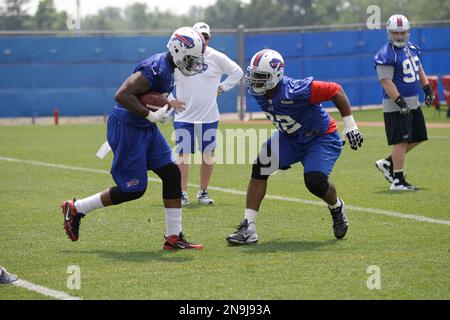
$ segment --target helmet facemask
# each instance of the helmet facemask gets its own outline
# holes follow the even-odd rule
[[[403,47],[408,43],[410,37],[410,33],[408,29],[408,31],[396,31],[388,30],[388,36],[391,43],[396,47],[402,48]]]
[[[247,70],[248,72],[245,77],[247,82],[248,92],[253,95],[263,95],[269,90],[273,88],[270,87],[271,79],[272,75],[267,72],[256,70],[248,66]]]
[[[175,63],[179,69],[182,74],[186,76],[192,76],[203,72],[204,59],[203,56],[198,57],[190,55],[185,55],[182,60],[175,61]]]

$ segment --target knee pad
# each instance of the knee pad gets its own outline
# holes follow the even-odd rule
[[[304,178],[305,184],[309,191],[316,196],[320,198],[323,198],[327,192],[329,187],[328,177],[323,173],[321,172],[309,172],[304,174]]]
[[[173,163],[169,164],[156,170],[152,170],[161,178],[163,185],[163,199],[168,199],[168,200],[181,198],[182,191],[181,188],[181,174],[178,166]]]
[[[124,192],[119,189],[120,188],[116,186],[111,188],[110,189],[109,191],[111,202],[115,205],[134,200],[141,198],[144,194],[145,190],[137,192]]]

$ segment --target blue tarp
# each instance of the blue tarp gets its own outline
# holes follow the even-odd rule
[[[60,109],[61,116],[101,115],[109,113],[114,105],[114,93],[139,61],[157,52],[165,51],[167,36],[110,36],[50,37],[46,36],[34,37],[2,36],[0,40],[0,117],[50,116],[55,108]],[[247,65],[253,54],[264,48],[271,48],[277,50],[286,58],[286,74],[292,77],[304,77],[312,75],[317,79],[338,82],[343,86],[353,105],[379,104],[381,100],[381,90],[376,78],[372,57],[386,41],[386,32],[382,30],[362,30],[356,31],[321,32],[291,32],[271,34],[251,34],[245,36],[245,56]],[[422,62],[427,73],[441,76],[450,73],[450,36],[450,26],[437,28],[418,28],[413,30],[411,40],[424,50]],[[227,55],[237,61],[237,35],[216,35],[209,44]],[[220,112],[236,112],[237,88],[219,98]],[[259,111],[251,97],[247,97],[247,111]]]

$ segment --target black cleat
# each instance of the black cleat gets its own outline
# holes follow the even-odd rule
[[[247,219],[244,219],[237,228],[236,232],[228,236],[226,239],[230,246],[231,245],[239,245],[254,244],[258,242],[258,236],[255,230],[249,230],[249,224]]]
[[[341,239],[344,238],[347,232],[349,224],[348,221],[347,217],[345,213],[345,205],[342,199],[339,199],[342,205],[338,208],[334,209],[329,208],[333,221],[333,228],[334,234],[337,239]]]

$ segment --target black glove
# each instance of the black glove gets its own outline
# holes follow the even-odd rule
[[[423,87],[423,88],[425,95],[425,104],[428,106],[432,105],[434,101],[435,97],[432,89],[430,85],[428,84]]]
[[[356,150],[359,148],[357,147],[361,147],[363,142],[363,136],[358,129],[353,129],[345,134],[351,148],[351,149]],[[343,145],[345,145],[345,140],[342,142],[344,142]]]
[[[395,101],[395,102],[400,109],[400,114],[404,115],[408,115],[409,114],[411,110],[409,106],[407,104],[403,97],[400,96],[399,95]]]

